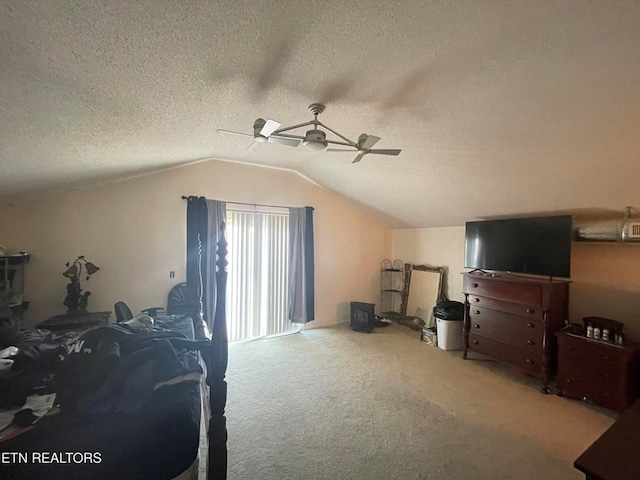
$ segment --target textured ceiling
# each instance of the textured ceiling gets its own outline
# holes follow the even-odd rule
[[[288,168],[379,213],[394,226],[462,225],[466,219],[584,209],[622,209],[628,205],[640,206],[640,191],[633,182],[640,177],[640,2],[636,1],[362,1],[119,1],[0,1],[0,195],[5,197],[41,190],[68,189],[206,158],[215,158]],[[351,153],[313,153],[280,145],[260,144],[246,152],[252,139],[215,133],[220,128],[250,133],[256,117],[273,118],[286,126],[312,120],[306,106],[317,100],[328,104],[320,120],[354,141],[363,131],[382,138],[375,148],[402,148],[399,157],[369,155],[355,165]]]

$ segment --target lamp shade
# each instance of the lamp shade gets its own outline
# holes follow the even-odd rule
[[[73,279],[77,278],[78,273],[78,269],[76,265],[72,264],[62,275],[68,278]]]
[[[86,262],[85,267],[88,275],[92,275],[98,271],[99,269],[100,268],[91,262]]]

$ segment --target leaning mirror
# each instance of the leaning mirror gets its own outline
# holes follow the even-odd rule
[[[421,265],[405,264],[405,281],[402,294],[402,318],[399,322],[417,330],[421,329],[423,325],[431,326],[433,307],[443,298],[443,284],[446,271],[446,267],[437,267],[426,265]]]

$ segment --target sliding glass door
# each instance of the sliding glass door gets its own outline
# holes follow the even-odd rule
[[[227,291],[227,321],[229,341],[240,341],[298,331],[300,326],[291,323],[287,318],[287,292],[289,236],[289,217],[287,209],[237,206],[228,203],[226,230],[229,251],[228,256],[229,261]]]

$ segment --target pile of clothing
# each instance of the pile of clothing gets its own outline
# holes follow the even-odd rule
[[[156,389],[186,381],[199,381],[203,372],[194,353],[208,345],[208,341],[191,340],[181,333],[172,331],[150,329],[138,330],[125,325],[111,325],[90,329],[66,347],[66,353],[58,367],[55,378],[55,387],[62,412],[94,417],[119,412],[131,412],[144,406]]]
[[[131,412],[144,407],[157,389],[183,382],[200,382],[203,372],[195,353],[207,346],[210,342],[189,339],[184,333],[152,327],[143,329],[138,325],[118,324],[93,328],[73,337],[48,336],[15,346],[7,360],[12,362],[11,367],[0,374],[0,408],[9,409],[21,408],[32,395],[56,394],[55,402],[60,408],[61,414],[95,418],[118,412]]]

